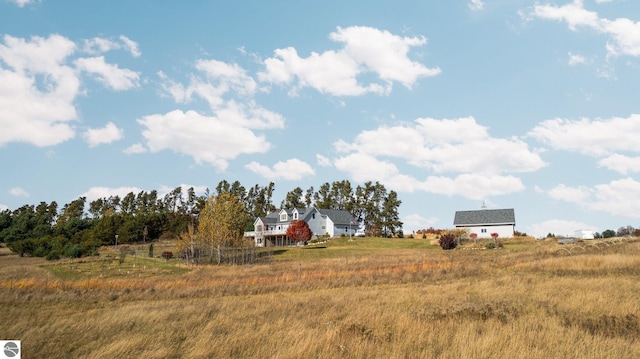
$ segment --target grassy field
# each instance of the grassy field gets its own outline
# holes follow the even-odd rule
[[[526,238],[507,240],[503,249],[483,250],[481,244],[446,252],[422,239],[341,238],[313,246],[277,248],[271,262],[244,266],[186,266],[176,259],[147,258],[143,246],[122,261],[112,249],[105,249],[99,257],[49,262],[36,258],[21,258],[0,247],[0,339],[21,339],[24,358],[331,358],[640,358],[640,240],[632,238],[605,243],[592,241],[566,246]],[[155,248],[171,249],[172,243],[157,243]]]

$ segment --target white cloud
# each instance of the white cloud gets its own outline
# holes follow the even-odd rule
[[[595,156],[606,156],[618,151],[640,152],[640,115],[633,113],[630,117],[592,120],[584,118],[580,120],[572,120],[559,118],[543,121],[530,131],[528,135],[556,149],[565,150]]]
[[[568,53],[569,57],[568,64],[571,66],[575,66],[579,64],[586,64],[586,59],[584,56],[577,54],[573,54],[570,52]]]
[[[75,43],[60,35],[51,35],[46,38],[36,36],[26,39],[5,35],[0,46],[0,129],[0,145],[12,142],[25,142],[41,147],[54,145],[67,141],[75,136],[75,129],[71,122],[77,120],[75,101],[80,92],[81,82],[77,69],[70,65],[77,64],[78,68],[94,74],[109,87],[118,90],[126,89],[138,85],[138,74],[105,62],[103,58],[79,59],[71,60],[78,47]]]
[[[440,68],[428,68],[417,62],[410,60],[407,55],[411,47],[426,45],[426,37],[403,37],[370,27],[354,26],[344,29],[340,27],[328,36],[332,40],[344,45],[339,51],[329,50],[322,53],[313,52],[306,58],[300,57],[295,48],[275,49],[274,57],[264,60],[265,71],[258,74],[260,81],[281,85],[294,85],[293,94],[302,87],[312,87],[320,92],[338,96],[355,96],[367,93],[384,94],[389,93],[393,82],[400,82],[409,89],[421,77],[435,76],[440,73]],[[366,73],[374,73],[382,81],[363,85],[358,81],[358,77]]]
[[[322,167],[331,167],[332,165],[331,160],[323,155],[317,154],[316,155],[317,164]]]
[[[83,135],[84,140],[88,143],[90,147],[95,147],[101,144],[107,144],[119,140],[123,137],[123,130],[119,128],[113,123],[109,122],[105,127],[96,129],[88,129]]]
[[[383,156],[401,159],[414,166],[428,169],[438,173],[452,172],[485,174],[490,175],[508,172],[531,172],[546,166],[538,154],[531,151],[526,143],[516,138],[492,138],[488,133],[487,128],[478,124],[472,116],[466,118],[437,120],[430,118],[420,118],[411,125],[389,127],[383,126],[374,130],[360,132],[352,142],[339,141],[334,144],[336,150],[343,152],[356,152],[374,156]],[[390,138],[397,139],[389,142]]]
[[[491,196],[503,195],[522,191],[525,187],[519,178],[511,176],[470,174],[470,173],[461,174],[453,178],[442,176],[429,176],[424,180],[400,173],[396,165],[388,161],[382,161],[373,156],[360,153],[354,153],[334,160],[336,168],[349,174],[355,181],[364,182],[373,180],[380,181],[390,188],[400,192],[407,192],[422,191],[449,196],[458,195],[471,199],[481,200]]]
[[[136,154],[145,153],[149,151],[142,145],[143,144],[137,143],[130,146],[123,151],[126,154]]]
[[[116,65],[106,63],[103,56],[87,58],[81,58],[74,61],[75,66],[80,70],[96,76],[99,81],[114,90],[127,90],[132,88],[139,87],[139,83],[140,73],[127,69],[121,69]]]
[[[632,173],[636,172],[640,172],[640,157],[631,157],[623,155],[617,154],[612,155],[602,159],[598,163],[598,165],[620,173],[625,175],[630,172]]]
[[[83,41],[83,51],[92,55],[99,55],[110,51],[123,49],[129,52],[132,56],[137,57],[141,56],[138,44],[134,41],[123,35],[119,37],[120,42],[105,38],[96,37],[91,39],[87,39]]]
[[[14,3],[19,7],[21,8],[28,4],[33,3],[36,1],[34,0],[9,0],[9,1]]]
[[[137,57],[141,56],[141,52],[140,52],[138,43],[134,41],[123,35],[122,35],[118,38],[121,40],[123,44],[123,48],[130,52],[132,56]]]
[[[469,9],[473,11],[479,11],[484,9],[484,4],[482,0],[470,0],[469,4],[468,5]]]
[[[258,136],[249,129],[231,121],[226,121],[222,118],[202,115],[194,111],[186,111],[177,110],[164,114],[157,114],[146,116],[137,121],[144,127],[142,134],[146,141],[145,146],[153,153],[165,150],[172,150],[177,153],[192,156],[197,163],[208,163],[223,171],[228,167],[228,160],[236,157],[241,154],[258,153],[263,153],[269,150],[271,146],[266,140],[264,136]]]
[[[257,90],[258,86],[254,79],[247,74],[245,70],[236,64],[229,64],[215,60],[201,60],[196,61],[195,67],[200,73],[192,76],[190,83],[186,86],[170,79],[163,73],[159,71],[158,75],[163,81],[162,86],[163,90],[178,103],[189,103],[196,96],[206,101],[211,109],[215,112],[227,103],[225,96],[230,96],[235,95],[245,98],[251,98]]]
[[[9,208],[8,206],[1,203],[0,204],[0,212],[10,209]]]
[[[631,218],[640,218],[640,183],[631,177],[613,181],[606,184],[601,184],[590,187],[581,186],[577,187],[571,187],[561,184],[551,189],[548,194],[553,198],[575,204],[585,209],[596,211],[602,211],[607,212],[615,216],[621,216]]]
[[[422,191],[450,196],[459,195],[472,199],[485,199],[489,196],[503,195],[521,191],[525,188],[521,180],[509,173],[532,172],[538,170],[546,165],[539,155],[528,148],[527,144],[516,138],[494,138],[489,135],[487,128],[476,123],[474,117],[440,120],[428,118],[417,119],[412,125],[384,126],[374,130],[363,131],[350,141],[340,140],[333,144],[335,149],[346,154],[333,161],[336,168],[347,173],[355,180],[361,182],[372,180],[379,180],[395,190],[405,192]],[[429,175],[422,179],[402,174],[397,165],[408,165],[437,175]],[[454,173],[454,176],[442,176],[446,173]]]
[[[11,142],[25,142],[38,146],[48,146],[58,144],[74,137],[75,131],[68,122],[76,119],[76,112],[73,102],[79,91],[80,82],[73,69],[65,64],[66,60],[75,50],[75,44],[62,36],[52,35],[47,38],[32,37],[30,41],[7,35],[3,36],[4,44],[0,44],[0,129],[0,145]],[[3,61],[7,67],[2,66]]]
[[[223,172],[228,165],[228,161],[241,154],[264,153],[272,147],[263,135],[256,135],[255,130],[279,129],[284,127],[284,119],[280,114],[267,110],[256,103],[253,97],[257,90],[257,83],[238,64],[229,64],[215,60],[197,60],[195,66],[198,72],[192,75],[188,86],[174,81],[163,73],[159,72],[164,92],[180,103],[188,103],[197,97],[206,101],[210,108],[212,115],[200,114],[194,111],[186,111],[176,110],[163,115],[157,114],[144,117],[137,121],[146,128],[143,132],[146,147],[151,152],[157,152],[166,149],[191,156],[199,163],[209,163]],[[127,152],[142,151],[146,148],[142,145],[128,148]]]
[[[25,197],[29,197],[29,193],[27,191],[20,187],[15,187],[11,189],[10,188],[9,192],[11,195],[16,196]]]
[[[526,228],[526,233],[538,238],[544,238],[549,234],[553,234],[557,236],[573,236],[576,230],[587,230],[598,231],[598,229],[592,226],[582,222],[556,219],[552,219],[544,222],[530,225]]]
[[[591,11],[584,9],[584,0],[574,0],[573,2],[562,6],[536,4],[533,12],[531,16],[550,20],[565,21],[571,31],[578,31],[582,26],[610,36],[610,41],[606,44],[606,48],[609,55],[614,56],[623,55],[636,56],[640,56],[640,22],[635,22],[627,18],[619,18],[612,20],[601,18],[597,12]]]
[[[548,191],[548,195],[552,198],[569,202],[576,203],[582,203],[587,202],[592,195],[592,191],[587,187],[583,186],[575,187],[570,187],[563,184],[560,184]]]
[[[246,165],[244,167],[268,180],[299,180],[306,176],[310,176],[315,175],[315,172],[309,164],[296,158],[294,158],[283,162],[281,161],[277,162],[272,168],[262,165],[254,161]]]

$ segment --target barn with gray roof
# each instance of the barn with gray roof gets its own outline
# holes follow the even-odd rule
[[[515,213],[514,209],[483,209],[479,210],[456,211],[453,225],[457,228],[468,228],[471,233],[476,233],[478,238],[491,238],[491,233],[498,233],[498,236],[502,238],[514,236],[515,226]]]

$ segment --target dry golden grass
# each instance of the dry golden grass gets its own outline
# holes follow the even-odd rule
[[[640,292],[640,242],[631,241],[577,251],[574,255],[563,254],[555,243],[510,241],[503,250],[476,250],[390,249],[357,256],[351,253],[325,258],[275,260],[271,265],[196,267],[184,274],[158,271],[147,276],[82,276],[65,280],[40,266],[51,264],[34,258],[18,258],[0,249],[0,337],[22,340],[23,357],[74,358],[136,357],[155,358],[540,358],[640,358],[640,317],[638,299]]]

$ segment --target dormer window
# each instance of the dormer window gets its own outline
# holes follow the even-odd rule
[[[283,211],[280,215],[280,221],[287,221],[287,213]]]
[[[298,213],[299,212],[295,211],[293,213],[293,219],[296,220],[298,219]]]

